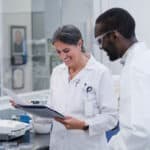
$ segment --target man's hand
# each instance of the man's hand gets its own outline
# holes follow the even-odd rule
[[[85,122],[72,117],[68,116],[63,119],[59,118],[55,118],[55,120],[63,124],[66,128],[67,129],[83,129],[84,125],[85,127]]]

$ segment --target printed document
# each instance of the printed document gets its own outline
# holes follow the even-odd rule
[[[27,102],[22,100],[21,99],[21,98],[12,91],[8,89],[4,88],[3,91],[6,94],[15,102],[16,106],[16,108],[21,109],[34,115],[35,115],[46,118],[53,118],[58,117],[63,119],[65,117],[62,114],[55,110],[48,107],[44,105],[32,104],[27,104]]]

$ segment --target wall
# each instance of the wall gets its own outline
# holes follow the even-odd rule
[[[100,0],[93,0],[93,13],[92,22],[93,34],[92,39],[93,37],[92,41],[93,51],[95,53],[93,53],[95,57],[98,61],[102,62],[102,53],[99,48],[99,47],[96,42],[95,40],[94,33],[95,21],[96,19],[102,11],[102,4],[101,6],[102,1]]]
[[[46,7],[45,16],[46,19],[45,22],[46,36],[50,38],[55,30],[60,26],[66,24],[73,24],[77,26],[81,30],[84,40],[86,44],[87,48],[91,50],[91,35],[92,33],[91,28],[93,31],[93,28],[91,26],[92,18],[91,20],[93,13],[92,14],[93,8],[93,1],[89,0],[75,1],[77,0],[50,0],[52,1],[46,0],[46,2],[45,9]]]
[[[46,1],[44,0],[32,0],[32,40],[37,42],[33,42],[32,49],[32,69],[33,67],[32,74],[32,79],[33,83],[32,90],[35,90],[48,89],[49,87],[50,69],[49,64],[49,55],[47,49],[48,49],[46,35],[45,20],[49,21],[49,15],[47,19],[45,16],[45,9]]]
[[[3,48],[2,46],[3,54],[3,75],[5,75],[4,78],[4,85],[9,88],[13,87],[12,86],[12,67],[10,63],[11,49],[10,40],[11,42],[10,35],[10,28],[12,25],[21,26],[26,26],[26,29],[27,33],[26,33],[28,42],[29,41],[31,41],[31,35],[32,31],[31,26],[31,0],[8,0],[3,0],[3,6],[2,4],[3,10],[2,15],[3,19],[2,22],[3,40]],[[15,91],[18,92],[24,92],[29,91],[32,89],[31,80],[31,69],[32,71],[31,64],[31,59],[32,58],[28,57],[28,61],[26,65],[20,66],[24,69],[25,77],[25,85],[23,89],[17,90]],[[30,42],[28,43],[27,44],[27,51],[29,56],[30,56],[31,48]]]
[[[30,0],[32,1],[32,5],[31,6],[32,12],[41,12],[45,11],[45,0]]]
[[[23,12],[23,13],[27,12],[31,12],[31,0],[2,0],[3,4],[3,13],[9,13],[7,12],[15,13],[19,12],[17,13]]]
[[[2,0],[0,0],[0,34],[1,32],[0,37],[0,82],[2,87],[3,83],[3,69],[2,65],[3,59],[2,60],[3,52],[3,32],[2,27],[3,29],[2,20],[3,16],[2,15],[3,10],[2,7]],[[0,96],[1,94],[1,89],[0,91]]]

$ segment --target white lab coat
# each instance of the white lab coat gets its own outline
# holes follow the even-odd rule
[[[75,117],[79,119],[84,120],[89,126],[89,131],[77,130],[68,130],[61,124],[53,120],[53,128],[50,139],[50,149],[53,150],[108,150],[108,144],[106,139],[105,132],[106,131],[113,128],[117,123],[118,118],[117,107],[117,101],[114,96],[112,80],[111,76],[107,68],[98,62],[91,56],[86,66],[70,81],[69,80],[68,67],[62,64],[56,67],[53,72],[51,78],[51,91],[50,106],[57,110],[63,114],[69,116]],[[87,92],[88,87],[89,91]]]
[[[110,140],[110,150],[150,150],[150,68],[150,51],[143,42],[139,42],[131,46],[124,56],[123,59],[125,60],[125,64],[123,70],[121,74],[120,83],[120,108],[119,112],[120,118],[120,132]]]

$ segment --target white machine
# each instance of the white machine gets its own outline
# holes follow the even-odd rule
[[[11,120],[0,120],[0,140],[13,140],[11,139],[17,138],[24,135],[31,127],[29,124],[22,122]]]

